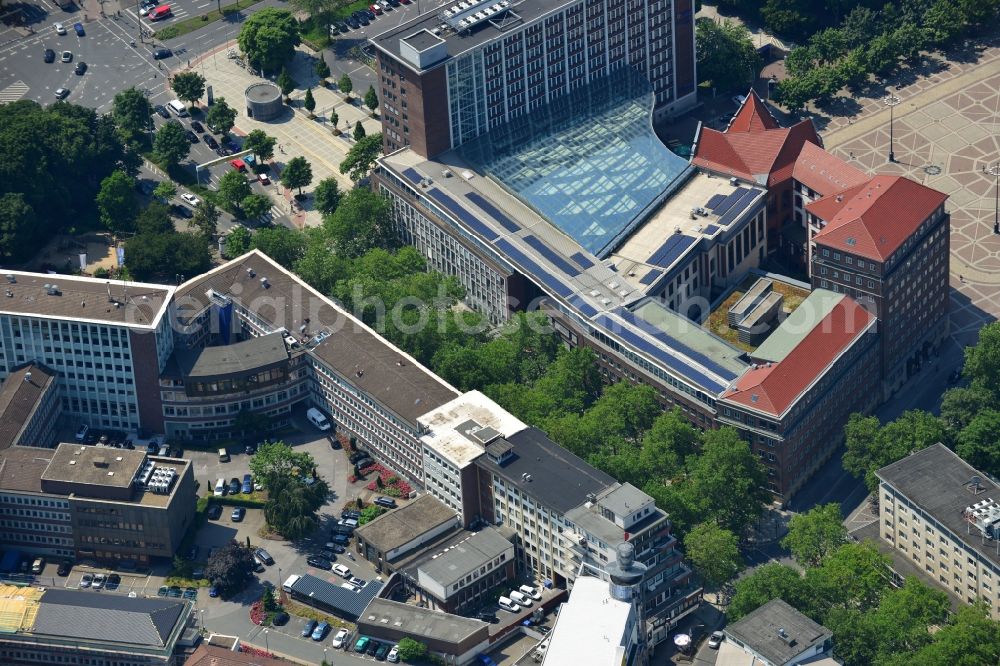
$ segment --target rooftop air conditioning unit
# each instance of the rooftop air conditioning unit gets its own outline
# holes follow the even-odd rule
[[[443,169],[441,173],[444,178],[449,178],[453,175],[451,170],[449,169]]]
[[[731,177],[729,181],[730,185],[735,187],[738,186],[739,180],[735,177]]]

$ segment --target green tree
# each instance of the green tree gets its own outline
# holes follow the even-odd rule
[[[382,154],[382,133],[377,133],[365,136],[360,139],[356,138],[356,143],[352,146],[344,160],[339,165],[340,172],[347,175],[356,182],[361,180],[369,174],[376,161]]]
[[[928,31],[929,37],[932,42],[939,45],[947,45],[953,41],[962,34],[966,27],[955,0],[936,0],[923,15],[924,26]]]
[[[245,441],[257,438],[265,434],[270,431],[272,424],[272,419],[265,413],[248,409],[241,409],[234,419],[233,427],[238,432]]]
[[[810,594],[802,577],[794,568],[776,563],[768,563],[759,567],[751,574],[737,581],[734,586],[735,590],[731,603],[727,609],[727,618],[731,623],[745,616],[775,598],[780,598],[796,608],[805,608],[804,602]]]
[[[648,478],[664,482],[682,470],[685,460],[696,451],[700,442],[699,434],[683,416],[679,408],[675,408],[659,416],[643,437],[641,453],[641,464]]]
[[[830,554],[847,541],[847,531],[842,522],[839,504],[832,503],[815,507],[803,514],[794,515],[789,522],[788,532],[781,545],[790,550],[797,562],[803,566],[817,566]]]
[[[195,71],[187,71],[176,74],[171,81],[171,86],[178,98],[179,99],[194,104],[199,100],[205,92],[205,88],[206,80],[201,74]]]
[[[870,491],[874,491],[879,484],[875,472],[880,468],[937,442],[948,440],[948,434],[941,420],[926,412],[914,410],[903,413],[897,420],[880,427],[878,418],[852,414],[845,427],[846,450],[843,459],[844,469],[856,476],[863,477]]]
[[[374,87],[370,85],[364,97],[364,103],[373,113],[379,105],[378,97]]]
[[[153,125],[151,117],[153,108],[144,92],[132,87],[116,94],[113,101],[112,114],[114,121],[123,140],[127,143],[144,140]]]
[[[874,608],[891,584],[889,572],[889,558],[879,552],[876,546],[870,542],[858,543],[848,543],[828,554],[819,566],[806,570],[805,583],[811,594],[810,604],[823,615],[833,608],[852,608],[864,611]]]
[[[225,249],[225,259],[231,259],[243,255],[251,249],[252,239],[251,232],[245,227],[241,225],[232,228],[226,236]]]
[[[977,666],[983,664],[996,664],[1000,658],[1000,624],[990,619],[987,603],[981,601],[971,605],[961,605],[947,623],[934,633],[932,641],[917,651],[910,653],[893,655],[884,662],[888,666],[938,666],[942,664],[949,664],[957,666]]]
[[[390,247],[394,239],[394,226],[391,205],[387,199],[366,188],[352,189],[341,201],[334,212],[324,220],[323,227],[329,240],[339,255],[345,257],[359,257],[375,247]]]
[[[171,232],[159,234],[138,234],[125,242],[125,264],[135,279],[146,281],[164,280],[173,282],[176,275],[194,276],[205,272],[211,264],[211,259],[207,245],[202,237],[184,233]]]
[[[976,469],[984,471],[994,476],[1000,473],[1000,412],[993,409],[986,409],[979,412],[958,435],[955,452]]]
[[[18,192],[8,192],[0,196],[0,258],[9,261],[20,261],[30,254],[33,243],[32,238],[37,227],[38,221],[33,208],[25,199],[25,194]]]
[[[297,189],[300,195],[303,187],[308,186],[312,181],[312,171],[311,166],[303,156],[296,156],[288,161],[281,173],[280,181],[282,185],[289,189]]]
[[[313,196],[316,207],[324,217],[333,213],[337,208],[342,197],[337,180],[331,176],[319,182],[314,190]]]
[[[302,255],[305,243],[305,239],[303,233],[283,226],[273,226],[259,229],[253,234],[252,246],[270,257],[285,267],[291,267]]]
[[[959,387],[946,390],[942,397],[941,412],[942,420],[954,438],[971,422],[979,412],[987,408],[992,403],[991,396],[988,392],[978,387]]]
[[[329,489],[325,481],[308,477],[301,477],[285,475],[277,475],[265,478],[269,496],[264,508],[265,519],[270,527],[287,539],[294,540],[300,539],[312,533],[317,525],[317,511],[328,499]]]
[[[271,481],[279,477],[310,478],[317,467],[312,455],[307,452],[296,451],[282,441],[275,441],[262,443],[258,448],[257,452],[249,461],[249,468],[255,478],[263,480],[269,489],[273,487]]]
[[[276,80],[276,82],[284,96],[288,97],[294,90],[297,84],[297,83],[291,76],[286,67],[282,69]]]
[[[255,129],[250,132],[245,138],[243,144],[243,149],[252,151],[258,162],[262,163],[270,160],[273,156],[276,143],[276,139],[266,134],[263,130]]]
[[[353,89],[353,84],[349,76],[345,73],[341,77],[338,82],[338,87],[343,93],[349,97]]]
[[[366,135],[366,133],[363,126],[360,121],[356,121],[353,132],[353,137],[356,142],[362,140]]]
[[[693,514],[701,517],[702,521],[712,521],[738,535],[743,535],[759,516],[763,506],[770,498],[765,488],[767,477],[766,470],[747,445],[731,427],[704,432],[701,455],[693,457],[682,493]]]
[[[119,171],[115,171],[102,181],[96,200],[100,213],[101,221],[108,229],[117,234],[133,231],[135,227],[135,218],[138,213],[138,205],[134,193],[135,183],[134,179]]]
[[[977,344],[973,346],[965,348],[964,353],[965,357],[963,369],[963,375],[971,380],[972,386],[983,389],[991,394],[995,399],[1000,396],[1000,322],[992,322],[980,328]]]
[[[408,637],[403,637],[398,644],[399,650],[398,655],[401,660],[407,662],[412,662],[421,660],[425,658],[427,654],[427,646],[423,643],[417,641]]]
[[[314,67],[314,71],[320,79],[324,79],[328,78],[331,74],[330,68],[325,61],[325,59],[321,56],[317,61]]]
[[[237,110],[229,106],[224,97],[218,97],[209,108],[206,114],[206,121],[211,128],[223,135],[228,134],[234,126],[237,115]]]
[[[266,585],[261,597],[263,608],[266,612],[273,612],[278,610],[278,604],[274,594],[273,587]]]
[[[177,190],[175,184],[170,180],[159,181],[153,191],[153,196],[165,202],[177,195]]]
[[[737,535],[713,523],[703,523],[694,527],[684,538],[684,548],[686,556],[700,576],[707,587],[717,589],[736,575],[743,567],[743,560],[739,551]]]
[[[365,508],[360,512],[360,516],[358,520],[359,525],[363,525],[383,514],[388,510],[384,508],[376,505],[372,505]]]
[[[212,584],[219,588],[223,597],[227,597],[243,589],[253,577],[253,555],[250,549],[234,540],[216,549],[208,559],[205,569],[205,576]]]
[[[760,10],[760,14],[770,31],[781,35],[800,39],[810,34],[814,30],[816,22],[815,8],[810,4],[811,0],[767,0]]]
[[[219,180],[218,191],[222,199],[236,210],[241,212],[240,206],[242,202],[246,197],[250,196],[253,192],[246,178],[240,171],[234,170],[227,170]]]
[[[290,11],[271,7],[267,7],[256,11],[244,22],[238,38],[239,49],[246,54],[251,63],[259,67],[265,72],[274,72],[291,60],[296,46],[300,43],[298,27],[298,23]]]
[[[699,21],[696,25],[697,57],[697,69],[700,81],[710,82],[712,86],[720,91],[736,89],[744,90],[748,89],[764,65],[754,46],[748,29],[741,24],[727,21],[718,24],[712,21]]]
[[[153,149],[158,158],[164,162],[168,167],[174,167],[189,154],[191,145],[185,133],[183,126],[177,120],[170,120],[161,125],[155,136]]]
[[[139,234],[157,234],[172,233],[175,231],[173,222],[170,216],[170,212],[167,205],[158,201],[154,200],[143,210],[137,215],[135,223],[135,231]]]
[[[240,204],[240,207],[243,212],[245,218],[249,220],[255,220],[260,218],[271,210],[272,202],[268,196],[255,193],[244,198]]]
[[[303,103],[303,106],[307,111],[312,118],[314,116],[313,112],[316,107],[316,103],[312,93],[311,87],[307,88]]]
[[[213,202],[206,200],[201,200],[195,208],[194,215],[190,221],[191,228],[196,230],[202,239],[207,241],[215,237],[217,233],[218,222],[221,216],[221,212]]]

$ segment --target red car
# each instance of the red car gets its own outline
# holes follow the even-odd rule
[[[235,169],[241,172],[246,172],[246,165],[242,159],[236,158],[237,159],[230,160],[229,164]]]
[[[370,11],[377,15],[382,15],[383,11],[381,7],[377,4],[372,4],[369,8]]]

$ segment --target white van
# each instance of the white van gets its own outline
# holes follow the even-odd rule
[[[226,482],[223,478],[219,478],[215,486],[214,491],[214,496],[223,496],[225,491],[226,486]]]
[[[218,450],[219,462],[230,462],[230,457],[226,448],[221,448]]]
[[[282,585],[283,592],[284,591],[291,594],[293,585],[301,579],[301,575],[290,575],[284,582]]]
[[[501,596],[498,601],[498,604],[501,609],[506,610],[510,612],[517,612],[520,610],[520,606],[513,601],[507,597]]]
[[[320,430],[325,431],[329,430],[332,427],[329,421],[317,408],[309,408],[306,415],[308,420]]]
[[[541,600],[541,595],[538,590],[539,589],[527,585],[523,585],[518,588],[518,591],[534,600]]]
[[[168,102],[167,106],[173,113],[179,117],[186,117],[189,115],[186,107],[180,100],[176,99]]]
[[[531,606],[532,602],[530,598],[526,595],[520,592],[515,590],[510,593],[510,598],[515,602],[521,606],[527,608]]]
[[[336,574],[344,578],[349,578],[352,574],[350,569],[346,566],[342,564],[337,564],[333,566],[332,571]]]

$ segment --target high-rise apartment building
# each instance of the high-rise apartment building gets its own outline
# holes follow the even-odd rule
[[[696,102],[693,0],[454,0],[371,39],[376,50],[385,152],[409,146],[419,154],[429,158],[530,113],[620,68],[630,67],[648,79],[654,93],[654,120],[684,111]]]

